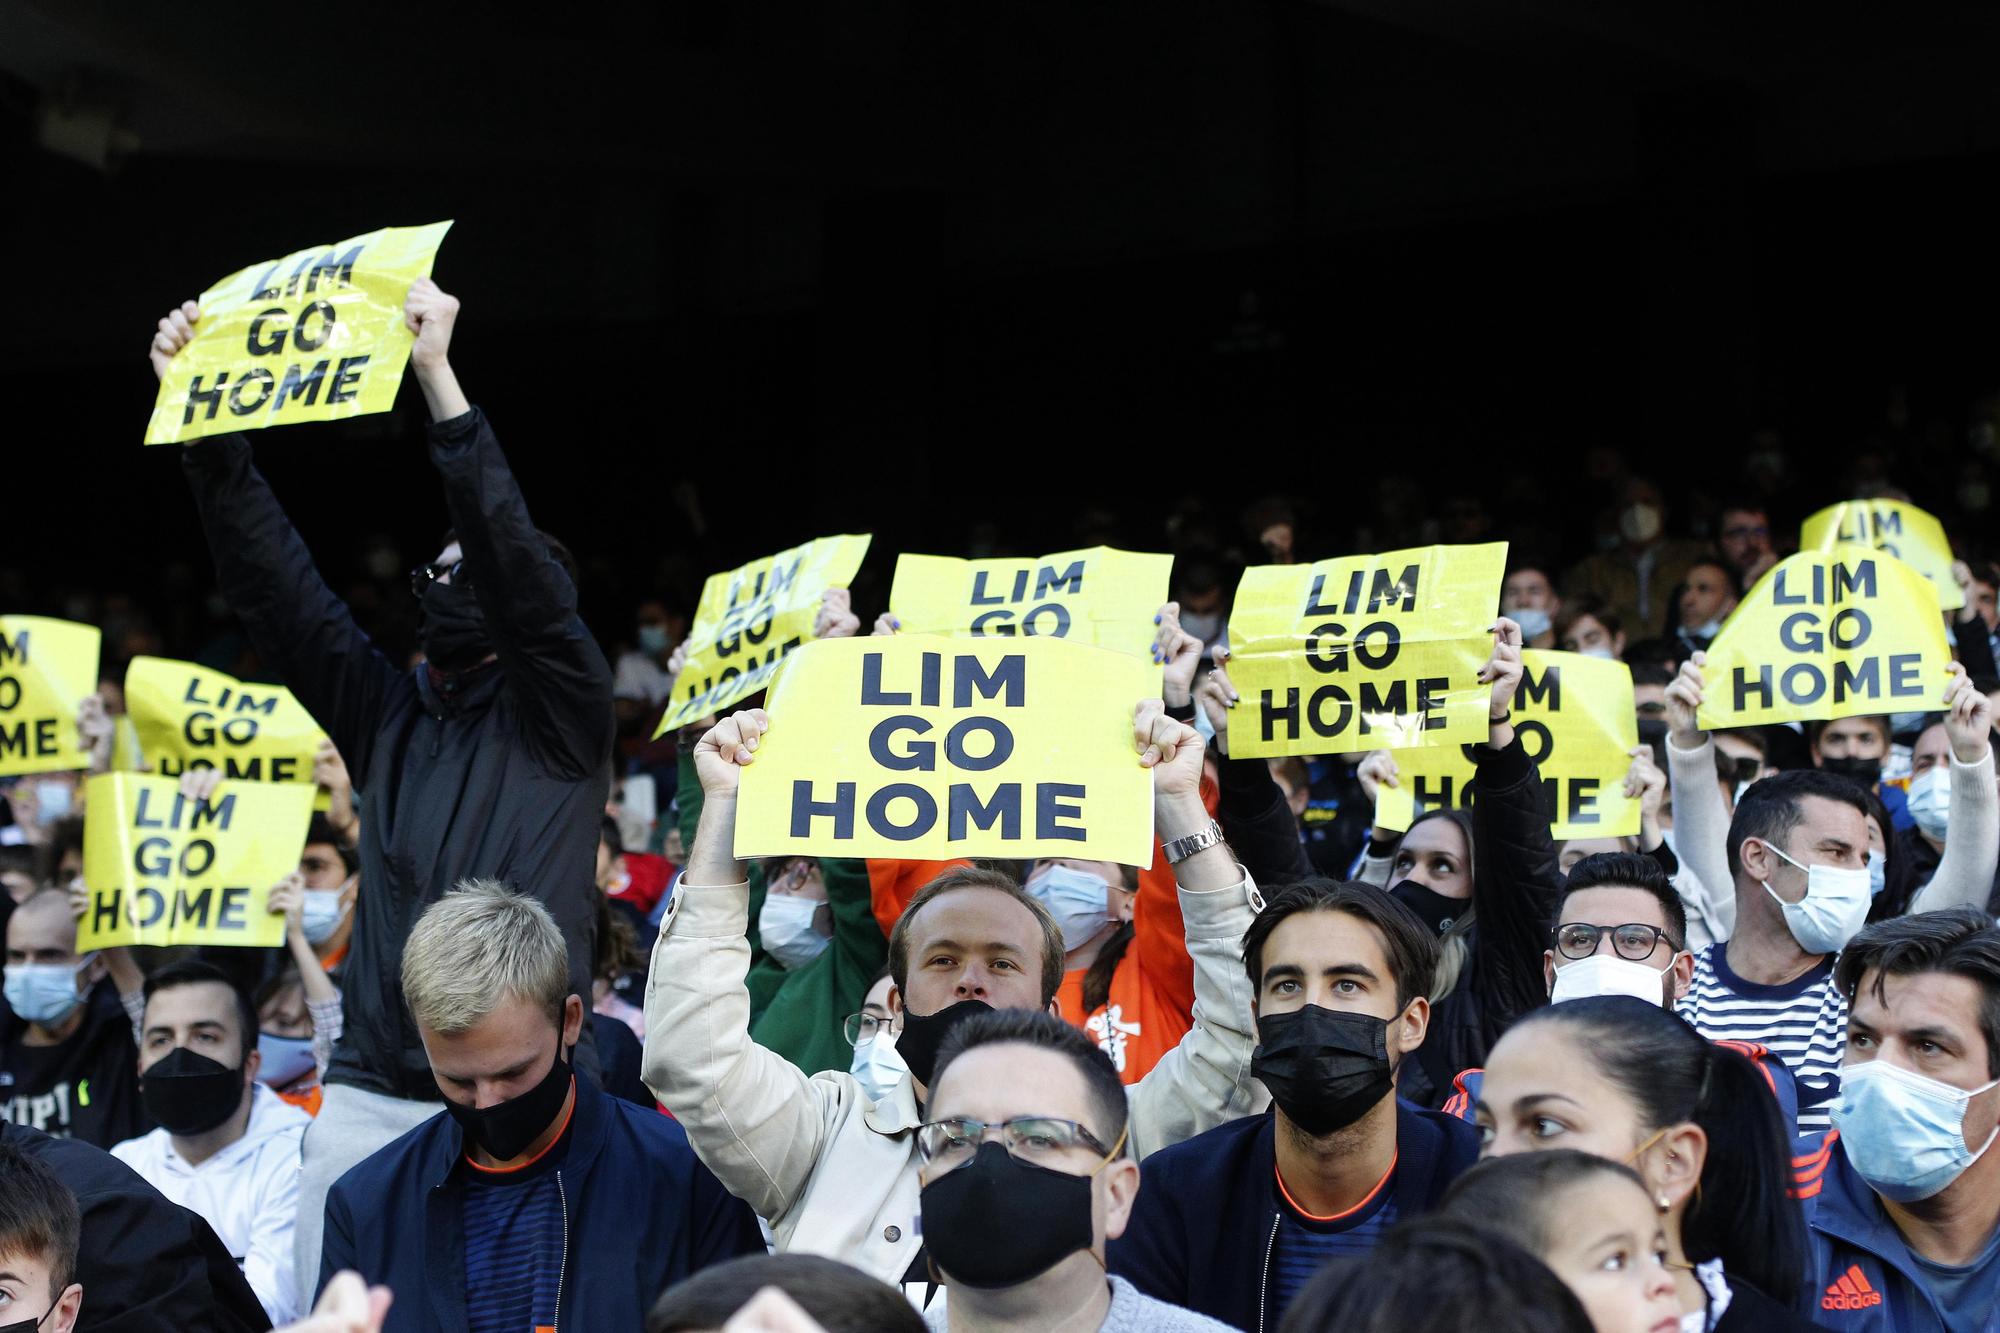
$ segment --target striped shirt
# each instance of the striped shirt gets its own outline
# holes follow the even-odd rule
[[[570,1119],[566,1117],[561,1133],[539,1156],[507,1172],[481,1166],[467,1157],[461,1208],[465,1247],[467,1326],[471,1333],[554,1333],[566,1259],[567,1205],[561,1172],[570,1139]]]
[[[1728,967],[1725,944],[1716,944],[1698,952],[1692,987],[1676,1008],[1679,1014],[1709,1039],[1762,1043],[1792,1071],[1798,1084],[1798,1134],[1820,1133],[1830,1128],[1830,1110],[1839,1090],[1839,1071],[1844,1060],[1848,1005],[1832,979],[1835,959],[1831,954],[1804,975],[1780,985],[1762,985],[1743,980]]]

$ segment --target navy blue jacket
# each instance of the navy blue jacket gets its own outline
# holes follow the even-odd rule
[[[1836,1131],[1802,1141],[1795,1163],[1797,1191],[1805,1201],[1810,1245],[1802,1309],[1827,1328],[1855,1333],[1947,1333],[1945,1321],[1908,1246],[1874,1192],[1849,1163]],[[1982,1333],[2000,1333],[2000,1309],[1994,1309],[1980,1326]]]
[[[1275,1176],[1274,1111],[1234,1121],[1152,1154],[1142,1164],[1141,1189],[1125,1234],[1109,1246],[1109,1271],[1129,1280],[1144,1293],[1254,1333],[1277,1328],[1280,1311],[1267,1310],[1266,1287],[1279,1214],[1273,1202]],[[1395,1204],[1399,1220],[1433,1208],[1451,1182],[1479,1158],[1478,1132],[1467,1122],[1398,1099]]]
[[[766,1250],[749,1206],[731,1196],[695,1156],[680,1125],[668,1116],[607,1096],[586,1078],[579,1078],[566,1158],[556,1174],[565,1209],[565,1262],[557,1309],[557,1329],[584,1332],[643,1329],[647,1312],[663,1288],[715,1262]],[[350,1170],[334,1185],[327,1199],[319,1289],[340,1269],[351,1268],[395,1292],[384,1333],[467,1333],[462,1193],[470,1169],[464,1164],[462,1130],[443,1111]]]

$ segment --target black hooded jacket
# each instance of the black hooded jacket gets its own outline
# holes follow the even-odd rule
[[[77,1333],[260,1333],[271,1328],[270,1320],[232,1257],[203,1218],[169,1201],[127,1165],[93,1146],[0,1121],[0,1142],[43,1161],[76,1198],[82,1219],[76,1280],[84,1289]]]
[[[361,805],[361,871],[352,944],[343,966],[344,1029],[327,1080],[387,1095],[434,1100],[439,1096],[399,986],[404,942],[419,915],[463,878],[494,878],[543,901],[566,936],[574,993],[588,998],[597,907],[594,868],[613,743],[612,672],[577,611],[575,588],[536,528],[487,420],[477,408],[429,427],[430,450],[464,556],[464,581],[476,596],[498,661],[440,689],[426,666],[400,670],[377,650],[316,571],[310,554],[252,461],[250,444],[241,436],[216,437],[186,447],[183,460],[216,562],[220,586],[261,656],[332,738],[348,764]],[[579,1066],[596,1076],[595,1051],[587,1039],[578,1049]]]
[[[10,1120],[59,1138],[73,1138],[106,1150],[153,1127],[140,1098],[132,1023],[109,980],[99,982],[84,999],[84,1016],[76,1031],[53,1047],[28,1047],[24,1041],[28,1025],[0,1002],[0,1121]]]

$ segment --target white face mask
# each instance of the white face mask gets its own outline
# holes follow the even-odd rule
[[[850,1071],[873,1101],[883,1101],[909,1074],[908,1067],[896,1051],[895,1038],[885,1023],[878,1027],[874,1037],[855,1046]]]
[[[1567,963],[1557,968],[1550,996],[1551,1003],[1605,996],[1627,996],[1662,1006],[1668,1003],[1664,976],[1673,966],[1671,959],[1666,969],[1656,970],[1644,964],[1612,955],[1600,954]]]
[[[1921,833],[1938,843],[1946,841],[1951,790],[1951,776],[1949,764],[1940,763],[1928,769],[1910,783],[1907,794],[1908,810]]]
[[[1700,625],[1686,631],[1690,637],[1705,640],[1711,640],[1720,633],[1722,626],[1722,620],[1712,618]]]
[[[1833,954],[1843,948],[1863,926],[1872,898],[1871,876],[1865,867],[1843,868],[1823,864],[1803,865],[1774,845],[1764,843],[1777,857],[1807,873],[1807,893],[1800,902],[1785,902],[1766,881],[1761,882],[1767,893],[1780,905],[1788,928],[1800,947],[1813,954]]]
[[[788,970],[795,969],[816,958],[831,941],[814,929],[814,918],[821,903],[813,899],[790,894],[767,893],[759,914],[759,937],[763,948]]]
[[[1627,540],[1635,544],[1645,544],[1658,537],[1663,527],[1664,516],[1659,507],[1649,503],[1640,502],[1629,505],[1619,516],[1619,532]]]
[[[1602,660],[1609,660],[1615,656],[1610,646],[1601,644],[1577,649],[1579,655]]]

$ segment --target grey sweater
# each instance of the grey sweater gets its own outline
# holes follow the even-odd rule
[[[1233,1327],[1207,1317],[1142,1294],[1129,1282],[1119,1276],[1109,1276],[1112,1300],[1098,1333],[1238,1333]],[[947,1302],[935,1302],[925,1315],[926,1323],[933,1333],[948,1333]]]

